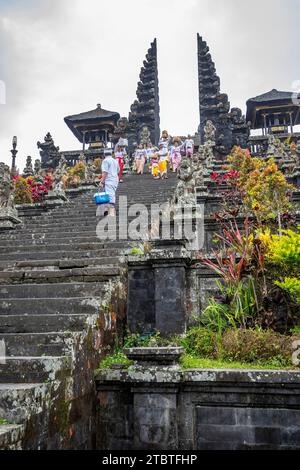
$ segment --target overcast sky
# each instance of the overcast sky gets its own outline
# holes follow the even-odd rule
[[[61,150],[79,149],[80,145],[63,121],[64,116],[94,109],[99,102],[105,108],[126,116],[134,99],[139,72],[150,42],[157,36],[159,69],[161,118],[161,127],[167,129],[172,135],[196,132],[199,122],[197,77],[196,32],[200,33],[208,43],[221,80],[222,91],[228,93],[232,106],[241,107],[245,113],[246,99],[273,89],[292,90],[293,82],[300,80],[299,50],[300,36],[300,0],[252,0],[248,2],[237,0],[24,0],[0,0],[0,80],[6,83],[6,104],[0,104],[0,161],[10,162],[11,137],[17,134],[19,143],[18,165],[22,170],[27,154],[36,159],[39,155],[36,145],[50,131]],[[0,102],[3,97],[3,92],[0,81]]]

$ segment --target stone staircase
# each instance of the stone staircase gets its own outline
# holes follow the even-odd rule
[[[124,254],[139,243],[130,240],[100,241],[96,235],[96,208],[92,199],[93,191],[87,191],[62,206],[36,216],[24,216],[22,225],[14,231],[0,233],[0,344],[6,348],[6,363],[0,363],[0,449],[85,449],[93,447],[94,431],[94,395],[93,372],[102,356],[112,346],[117,329],[124,327],[126,306],[126,266]],[[177,178],[173,175],[166,181],[153,180],[149,174],[143,176],[129,175],[119,187],[118,196],[127,196],[128,204],[141,203],[149,207],[151,203],[165,202],[171,195],[177,183]]]

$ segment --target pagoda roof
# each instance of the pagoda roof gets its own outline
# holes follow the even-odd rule
[[[107,124],[116,124],[120,118],[120,114],[116,112],[103,109],[99,103],[96,108],[90,111],[84,112],[77,114],[68,116],[63,119],[73,133],[79,140],[81,143],[83,140],[83,131],[91,126],[99,126]]]
[[[268,92],[255,97],[248,100],[247,103],[262,103],[275,102],[283,100],[289,100],[291,101],[295,93],[283,91],[279,91],[276,89],[272,89],[272,90]]]
[[[294,92],[280,91],[276,89],[273,89],[270,91],[262,94],[252,98],[247,101],[247,111],[246,120],[251,122],[254,128],[259,127],[260,125],[260,118],[256,123],[256,114],[258,110],[257,107],[261,110],[264,106],[267,108],[274,108],[274,112],[278,106],[278,110],[283,107],[290,107],[291,110],[297,110],[300,106],[300,94]],[[300,124],[300,114],[298,113],[296,120],[295,124]],[[296,102],[299,100],[299,103]]]

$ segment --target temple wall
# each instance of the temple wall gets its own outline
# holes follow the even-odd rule
[[[128,369],[127,371],[108,370],[99,372],[96,378],[98,396],[97,419],[97,449],[104,450],[142,449],[153,450],[263,450],[300,450],[300,372],[199,370],[190,371],[148,370],[143,373]]]

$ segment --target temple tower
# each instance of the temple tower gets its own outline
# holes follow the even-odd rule
[[[239,145],[246,148],[249,135],[249,127],[246,122],[245,118],[239,108],[230,109],[230,104],[227,94],[221,93],[220,88],[220,79],[216,72],[215,64],[212,59],[208,45],[198,33],[197,37],[198,49],[198,69],[199,91],[199,104],[200,118],[199,133],[203,143],[204,133],[204,128],[207,120],[211,120],[216,128],[216,133],[217,145],[216,150],[220,157],[225,156],[229,153],[233,145]]]
[[[151,139],[152,143],[157,144],[160,136],[160,117],[159,94],[158,66],[157,57],[157,41],[155,38],[147,52],[139,77],[140,79],[137,88],[137,100],[134,104],[134,118],[136,125],[137,137],[138,141],[144,126],[148,127],[151,134]]]

